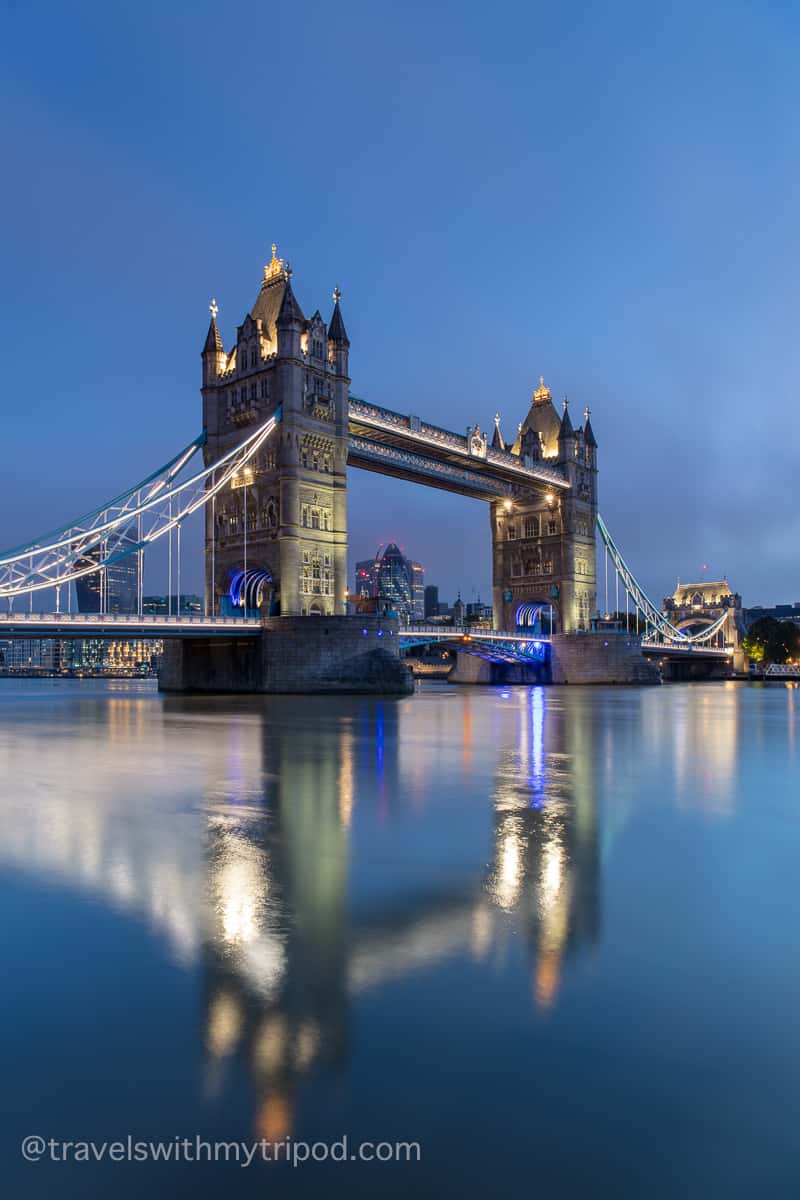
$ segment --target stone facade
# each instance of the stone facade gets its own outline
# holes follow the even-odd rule
[[[287,616],[344,614],[347,588],[346,470],[348,439],[349,346],[336,291],[331,322],[327,327],[318,310],[307,320],[293,294],[290,270],[274,249],[254,305],[237,330],[236,344],[226,353],[217,325],[215,304],[202,358],[205,459],[209,466],[278,411],[281,421],[252,464],[206,508],[205,563],[207,612],[219,613],[236,600],[229,594],[238,584],[249,608],[261,607]]]
[[[658,667],[642,655],[640,638],[619,631],[555,635],[551,648],[551,667],[553,684],[659,684],[661,679]]]
[[[404,695],[413,691],[413,676],[400,657],[397,619],[392,618],[331,616],[310,621],[302,617],[263,618],[261,637],[236,639],[202,638],[166,641],[159,689],[167,692],[266,693],[292,694],[349,693]]]
[[[490,505],[493,565],[493,600],[496,628],[509,629],[517,625],[520,607],[554,606],[556,631],[588,630],[596,605],[597,446],[587,408],[584,427],[573,428],[565,400],[563,414],[559,420],[548,388],[542,382],[535,392],[527,419],[520,425],[516,441],[507,448],[500,432],[498,419],[493,444],[532,463],[542,461],[555,467],[571,486],[567,489],[542,487],[536,490],[517,488],[512,499]]]

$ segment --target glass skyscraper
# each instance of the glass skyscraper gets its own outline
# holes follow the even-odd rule
[[[355,591],[357,595],[376,599],[378,611],[390,610],[397,613],[402,621],[419,620],[424,618],[424,567],[420,564],[409,560],[395,543],[390,543],[384,547],[379,547],[374,558],[357,562],[355,569]]]
[[[138,565],[136,553],[130,553],[105,567],[105,571],[99,570],[81,577],[75,581],[78,610],[82,613],[104,613],[134,614],[137,610],[137,595]],[[95,549],[85,554],[84,565],[100,560],[100,551]]]

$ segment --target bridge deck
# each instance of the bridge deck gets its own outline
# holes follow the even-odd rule
[[[11,638],[65,637],[92,638],[149,638],[234,637],[238,638],[260,636],[261,624],[257,618],[247,618],[192,616],[162,616],[110,614],[57,614],[6,613],[0,615],[0,640]]]
[[[258,618],[214,617],[199,615],[166,616],[113,614],[17,613],[0,613],[0,640],[39,637],[120,639],[125,638],[242,638],[261,636],[261,623]],[[516,645],[523,654],[527,649],[539,651],[552,640],[549,636],[535,634],[523,628],[511,630],[495,630],[466,626],[449,626],[413,624],[399,627],[398,634],[406,645],[436,642],[466,642]],[[661,645],[642,643],[642,653],[657,657],[682,657],[697,656],[727,658],[731,652],[729,648],[695,645]]]

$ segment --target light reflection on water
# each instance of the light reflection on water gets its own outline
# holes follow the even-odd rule
[[[160,697],[145,685],[3,683],[0,734],[0,882],[13,902],[18,876],[36,891],[46,928],[48,905],[78,906],[82,940],[90,956],[100,911],[118,914],[143,972],[165,948],[174,969],[192,983],[202,1014],[192,1063],[177,1055],[170,1068],[183,1083],[184,1114],[208,1121],[220,1102],[239,1114],[239,1136],[300,1137],[328,1125],[343,1103],[355,1128],[363,1109],[410,1134],[420,1101],[403,1090],[395,1048],[398,1026],[414,1010],[406,1041],[457,1043],[460,1062],[477,1061],[499,1130],[514,1123],[506,1075],[512,1061],[560,1051],[562,1070],[573,1052],[558,1015],[592,1028],[609,997],[626,1010],[627,973],[639,954],[644,991],[655,966],[688,952],[673,943],[692,936],[679,912],[695,900],[723,943],[734,945],[731,913],[709,916],[708,877],[727,878],[715,863],[675,862],[661,852],[660,837],[720,855],[736,828],[770,838],[752,804],[778,765],[780,836],[798,838],[789,780],[796,782],[794,690],[720,685],[650,689],[457,689],[433,685],[400,702],[357,698],[181,699]],[[426,1082],[442,1107],[463,1102],[436,1071]],[[38,1077],[36,1036],[17,1013],[33,1081]],[[442,996],[470,1027],[460,1043],[441,1010]],[[161,1017],[183,1028],[188,1015],[174,999]],[[142,1022],[135,1052],[146,1056],[153,1028]],[[536,1040],[544,1019],[552,1030],[547,1050]],[[658,966],[659,987],[669,992],[671,976]],[[472,1013],[471,992],[482,995],[486,1008]],[[151,949],[144,951],[132,931],[144,931]],[[468,1132],[473,1117],[467,1105],[459,1117]],[[325,1080],[339,1079],[335,1104]],[[747,854],[734,837],[739,869]],[[395,1073],[398,1094],[385,1099]],[[642,1081],[653,1069],[643,1054]],[[499,1057],[484,1060],[484,1044]]]

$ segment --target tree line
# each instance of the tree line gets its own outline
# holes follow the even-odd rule
[[[743,641],[743,648],[746,656],[753,662],[766,664],[775,663],[781,664],[796,658],[800,658],[800,627],[791,621],[779,621],[772,617],[764,617],[752,623]]]

